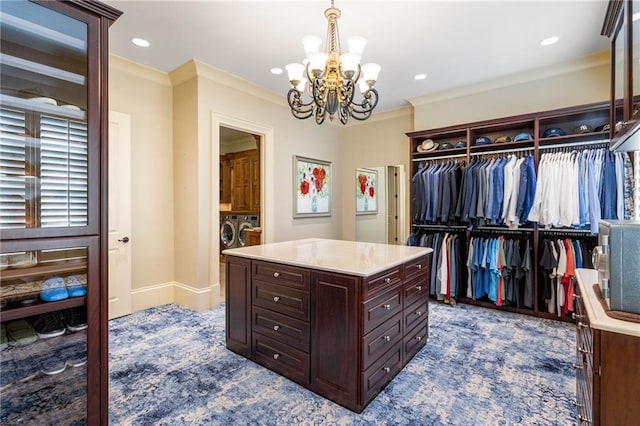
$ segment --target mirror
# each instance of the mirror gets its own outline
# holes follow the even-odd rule
[[[387,165],[375,167],[364,167],[356,169],[354,178],[355,214],[355,229],[356,241],[405,245],[406,234],[405,227],[405,201],[406,188],[405,169],[404,165]]]

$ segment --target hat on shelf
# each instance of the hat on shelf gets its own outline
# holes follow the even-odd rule
[[[587,124],[580,124],[580,125],[574,128],[572,132],[573,134],[577,134],[590,133],[594,131],[594,129],[591,125]]]
[[[502,136],[498,137],[494,140],[494,143],[507,143],[512,141],[511,137],[507,135]]]
[[[460,140],[454,146],[454,148],[466,148],[467,144],[466,141]]]
[[[479,145],[487,145],[492,144],[492,143],[491,139],[485,136],[483,136],[475,139],[474,144],[478,146]]]
[[[594,129],[595,132],[609,131],[610,129],[610,125],[609,123],[605,123],[599,126]]]
[[[425,139],[417,148],[417,152],[422,152],[420,153],[426,152],[430,152],[435,150],[438,148],[438,144],[436,143],[431,139]]]
[[[533,140],[533,138],[531,134],[526,132],[522,132],[515,136],[514,140],[515,142],[522,141]]]
[[[566,136],[566,132],[561,128],[549,128],[544,131],[542,137],[545,138],[562,136]]]
[[[439,145],[438,150],[445,150],[452,149],[454,148],[453,144],[449,143],[443,143]]]

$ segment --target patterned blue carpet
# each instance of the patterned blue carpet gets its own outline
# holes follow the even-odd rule
[[[428,343],[359,416],[226,349],[224,341],[224,305],[204,313],[196,313],[172,304],[154,308],[110,321],[110,423],[121,425],[451,425],[575,425],[575,412],[571,402],[575,396],[575,375],[572,365],[574,361],[575,335],[574,325],[466,305],[453,307],[430,302],[430,333]]]

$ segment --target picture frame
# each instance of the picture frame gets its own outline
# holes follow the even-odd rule
[[[356,169],[355,180],[356,211],[356,215],[373,214],[378,214],[378,172],[375,170],[360,168],[362,169]]]
[[[331,162],[315,159],[294,155],[293,160],[293,203],[294,207],[293,218],[317,217],[331,216],[331,182],[333,177],[331,170]]]

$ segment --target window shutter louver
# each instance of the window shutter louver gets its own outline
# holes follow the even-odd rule
[[[87,225],[88,158],[87,129],[86,124],[48,116],[41,116],[41,148],[40,152],[41,166],[41,227],[82,226]]]
[[[26,224],[26,212],[25,155],[26,149],[25,124],[25,116],[24,112],[2,108],[0,108],[0,228],[4,229],[15,228],[24,228]]]

